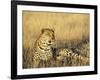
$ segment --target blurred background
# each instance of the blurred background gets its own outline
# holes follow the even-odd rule
[[[85,14],[71,13],[62,13],[46,12],[37,12],[27,11],[23,11],[23,46],[27,48],[30,47],[31,47],[35,44],[34,43],[39,36],[41,32],[41,29],[44,28],[51,28],[55,30],[55,36],[57,45],[59,46],[59,45],[71,42],[79,42],[86,39],[89,39],[89,24],[90,26],[89,22],[90,24],[89,18],[89,14]]]

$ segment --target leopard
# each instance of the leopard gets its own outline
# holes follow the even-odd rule
[[[37,40],[36,41],[34,45],[34,49],[33,60],[33,67],[35,68],[39,67],[42,62],[42,67],[44,67],[45,66],[46,68],[46,63],[49,62],[51,60],[52,60],[53,57],[52,48],[54,46],[55,42],[55,34],[53,29],[47,28],[43,28],[41,31],[41,33]]]
[[[89,65],[89,58],[85,57],[84,57],[80,54],[74,52],[70,49],[66,48],[61,48],[60,50],[59,48],[56,54],[56,62],[57,60],[56,64],[57,62],[59,66],[59,61],[61,64],[61,66],[84,66]]]

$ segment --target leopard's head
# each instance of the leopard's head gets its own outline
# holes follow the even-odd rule
[[[44,46],[50,46],[54,45],[55,41],[55,37],[54,30],[53,29],[45,28],[41,30],[41,37],[40,35],[41,40],[40,38],[41,44],[42,42]]]

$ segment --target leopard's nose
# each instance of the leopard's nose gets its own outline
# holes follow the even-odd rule
[[[51,41],[48,42],[51,43]]]

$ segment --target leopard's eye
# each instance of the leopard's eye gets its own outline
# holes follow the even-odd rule
[[[69,55],[68,53],[67,56]]]
[[[56,55],[59,56],[59,54]]]
[[[71,53],[66,54],[69,56],[70,54]]]

